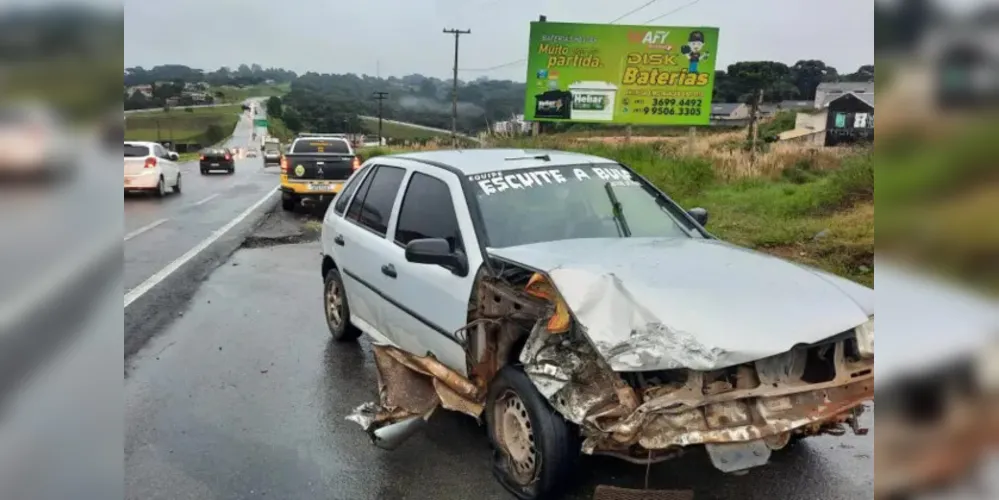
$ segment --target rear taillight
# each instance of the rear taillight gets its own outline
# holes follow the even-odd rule
[[[231,155],[227,153],[226,155],[225,153],[224,159],[227,161],[231,160]]]
[[[144,168],[152,168],[156,167],[157,163],[157,159],[155,158],[147,158],[144,164]]]
[[[357,170],[360,168],[361,164],[358,158],[356,156],[353,160],[352,165],[353,170]]]
[[[200,161],[205,161],[206,158],[205,155],[200,155]]]
[[[288,161],[286,157],[282,156],[280,160],[280,170],[282,174],[287,174],[288,170]]]

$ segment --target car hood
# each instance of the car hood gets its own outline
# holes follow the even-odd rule
[[[874,290],[833,275],[716,240],[680,238],[622,238],[564,240],[488,250],[489,255],[547,273],[591,342],[615,371],[645,371],[683,368],[711,370],[761,359],[791,350],[795,345],[819,342],[855,328],[873,316]]]

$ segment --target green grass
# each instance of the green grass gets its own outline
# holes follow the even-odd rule
[[[451,134],[442,132],[437,132],[383,121],[383,136],[389,140],[404,141],[422,141],[437,138],[449,138]],[[373,136],[377,136],[378,130],[378,119],[362,118],[365,133]]]
[[[215,96],[217,92],[222,92],[223,96],[221,101],[229,103],[240,103],[249,98],[260,97],[282,96],[290,92],[290,84],[275,84],[273,85],[257,85],[244,87],[224,86],[210,87],[208,90],[209,95]]]
[[[176,143],[197,143],[208,145],[206,133],[210,126],[217,125],[226,133],[231,133],[237,122],[242,107],[235,105],[203,108],[190,108],[190,112],[183,108],[173,108],[168,112],[154,111],[129,114],[126,119],[125,140],[157,141],[164,140],[171,140]]]
[[[283,145],[291,142],[295,138],[296,134],[288,128],[280,118],[268,117],[268,134],[273,137],[278,138]]]

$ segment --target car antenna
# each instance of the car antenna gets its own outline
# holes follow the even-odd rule
[[[550,155],[546,154],[542,154],[540,155],[532,155],[524,156],[508,157],[504,159],[507,161],[527,160],[534,159],[546,161],[551,161]]]

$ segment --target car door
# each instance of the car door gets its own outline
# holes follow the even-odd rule
[[[381,343],[392,343],[384,331],[386,307],[384,303],[391,277],[383,271],[382,267],[393,245],[387,238],[389,223],[399,190],[406,172],[404,168],[380,165],[372,165],[364,169],[370,169],[347,208],[345,215],[339,222],[332,237],[339,256],[336,260],[344,280],[353,323]]]
[[[164,146],[156,144],[154,149],[157,157],[157,162],[161,167],[161,171],[167,186],[171,186],[175,185],[179,171],[176,163],[171,160],[168,152]]]
[[[476,273],[483,261],[459,178],[452,172],[436,167],[419,164],[411,167],[393,224],[390,251],[381,265],[393,266],[396,276],[390,280],[388,291],[396,303],[390,303],[386,319],[389,323],[385,330],[393,342],[409,352],[421,355],[428,353],[457,372],[467,376],[466,354],[456,335],[457,331],[467,323],[467,310]],[[452,251],[464,252],[468,258],[469,270],[463,277],[442,266],[412,263],[405,259],[405,247],[411,240],[425,238],[445,238],[451,245]]]

